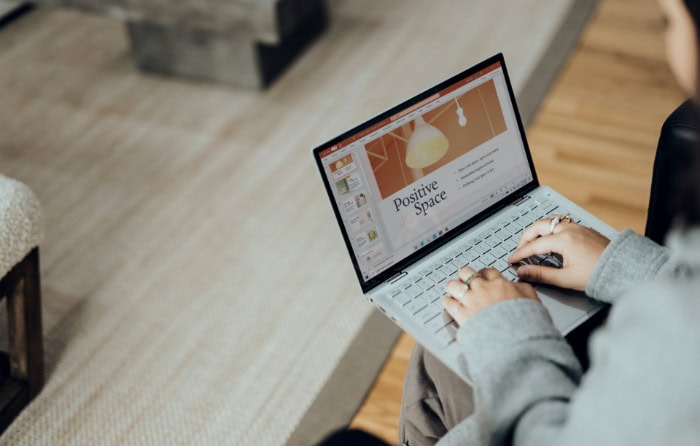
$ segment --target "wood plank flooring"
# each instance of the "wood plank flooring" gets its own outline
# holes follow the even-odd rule
[[[663,24],[659,8],[655,0],[601,0],[595,13],[581,37],[579,45],[548,94],[534,122],[528,130],[528,137],[541,183],[551,186],[618,229],[629,227],[639,232],[644,230],[651,172],[659,130],[664,119],[684,99],[667,66],[664,53]],[[404,333],[351,425],[373,433],[396,445],[403,378],[414,342],[410,336]]]

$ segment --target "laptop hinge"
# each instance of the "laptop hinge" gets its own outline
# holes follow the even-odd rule
[[[526,201],[531,198],[529,195],[523,195],[511,203],[512,206],[517,206],[521,204],[522,202]]]
[[[398,271],[398,272],[385,281],[387,282],[385,283],[389,283],[393,284],[397,282],[408,274],[406,271]]]

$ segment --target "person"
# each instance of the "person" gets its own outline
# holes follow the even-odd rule
[[[629,445],[696,444],[700,443],[700,238],[700,162],[696,159],[689,168],[676,204],[677,222],[664,248],[628,229],[609,239],[562,216],[537,222],[527,229],[510,260],[513,264],[531,255],[555,252],[563,256],[563,268],[529,265],[518,268],[519,283],[508,282],[497,270],[461,268],[458,279],[448,281],[445,309],[459,325],[457,341],[462,351],[462,365],[472,384],[466,384],[420,346],[415,347],[405,379],[399,437],[401,443],[411,446],[501,444],[530,445]],[[585,291],[591,297],[614,304],[605,325],[593,335],[590,343],[591,365],[585,375],[570,346],[558,332],[529,282],[541,282]],[[690,94],[697,95],[700,0],[659,0],[667,20],[667,54],[671,68],[680,85]]]

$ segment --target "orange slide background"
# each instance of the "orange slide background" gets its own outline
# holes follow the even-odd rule
[[[449,150],[438,162],[422,170],[423,175],[427,175],[505,131],[506,125],[493,80],[491,80],[457,98],[467,120],[466,126],[460,127],[458,123],[457,106],[454,100],[423,115],[426,122],[438,128],[449,141]],[[414,172],[405,163],[407,145],[416,123],[413,121],[369,143],[365,146],[382,198],[386,198],[416,181]]]

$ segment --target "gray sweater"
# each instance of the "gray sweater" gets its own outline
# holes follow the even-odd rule
[[[700,445],[700,229],[669,238],[669,248],[663,248],[629,230],[621,232],[613,239],[596,266],[586,291],[589,296],[615,304],[605,327],[595,333],[591,342],[591,367],[585,377],[571,349],[553,325],[547,312],[538,301],[516,299],[500,303],[478,313],[459,329],[458,340],[464,352],[463,366],[475,385],[476,413],[458,425],[440,440],[439,445],[513,444],[518,445]]]

